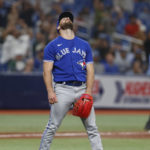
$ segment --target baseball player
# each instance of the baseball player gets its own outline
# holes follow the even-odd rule
[[[59,31],[59,36],[55,39],[49,43],[47,45],[44,50],[43,76],[47,91],[49,103],[51,104],[51,108],[50,117],[47,125],[42,137],[40,146],[39,150],[49,150],[54,136],[63,119],[70,108],[74,103],[76,99],[78,99],[83,93],[91,95],[94,78],[94,74],[92,54],[89,44],[85,41],[76,36],[73,30],[73,22],[74,18],[71,12],[64,12],[58,17],[57,28],[58,33]],[[89,115],[87,118],[81,118],[84,126],[87,132],[92,149],[93,150],[103,150],[101,140],[95,121],[95,114],[93,105]],[[52,76],[53,74],[54,86],[52,83]]]

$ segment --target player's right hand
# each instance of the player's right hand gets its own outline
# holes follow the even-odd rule
[[[50,104],[53,104],[58,102],[57,99],[56,94],[53,92],[48,92],[48,100]]]

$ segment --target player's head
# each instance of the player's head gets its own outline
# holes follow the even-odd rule
[[[73,22],[74,18],[72,13],[70,12],[64,12],[60,14],[57,22],[57,31],[59,32],[60,29],[64,30],[69,29],[73,30]]]

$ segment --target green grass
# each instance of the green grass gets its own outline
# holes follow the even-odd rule
[[[149,142],[150,140],[148,139],[103,139],[104,150],[149,150]]]
[[[104,150],[149,150],[149,139],[105,139],[105,138],[101,141],[103,142]],[[89,142],[87,138],[75,138],[71,139],[65,138],[55,138],[53,141],[52,145],[51,150],[91,150]],[[40,143],[40,139],[1,139],[0,142],[0,150],[38,150],[39,148]]]
[[[147,121],[149,116],[145,115],[105,115],[99,116],[98,114],[97,119],[97,124],[100,130],[103,131],[143,131],[144,129],[145,124]]]
[[[44,129],[46,125],[49,118],[49,115],[0,115],[0,132],[42,132]],[[96,118],[97,125],[100,131],[143,131],[145,124],[148,118],[148,116],[146,115],[97,115]],[[79,118],[71,115],[67,115],[63,121],[58,131],[63,132],[68,131],[66,132],[73,131],[85,131],[81,122]]]
[[[0,150],[38,150],[39,148],[40,143],[40,139],[0,139]]]
[[[148,116],[144,115],[96,115],[96,122],[98,127],[100,131],[143,131],[145,124],[148,118]],[[79,118],[75,117],[74,117],[70,115],[65,118],[62,124],[62,125],[58,131],[65,131],[67,127],[67,131],[80,131],[84,130],[83,126]]]
[[[41,132],[45,127],[48,120],[49,115],[0,115],[0,132]]]
[[[42,115],[44,114],[38,115],[2,115],[1,113],[0,118],[0,133],[5,132],[43,132],[49,118],[49,115]],[[98,115],[96,117],[96,121],[100,132],[101,131],[143,131],[144,129],[145,124],[149,116],[147,115]],[[112,139],[102,138],[103,146],[104,146],[104,150],[149,150],[149,139]],[[88,138],[54,138],[54,140],[52,144],[51,150],[91,150]],[[34,139],[27,139],[19,138],[17,139],[0,139],[0,150],[38,150],[39,148],[40,142],[40,138]],[[58,131],[58,132],[81,131],[85,131],[81,122],[79,118],[69,115],[67,115],[63,121],[61,126]]]

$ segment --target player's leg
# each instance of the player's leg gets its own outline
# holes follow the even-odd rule
[[[86,119],[81,119],[86,129],[88,135],[88,139],[89,138],[92,149],[93,150],[103,150],[102,141],[101,143],[101,138],[96,125],[95,114],[94,108],[93,106],[90,114],[88,118]]]
[[[101,142],[101,138],[96,125],[95,113],[94,108],[93,106],[90,114],[88,118],[86,119],[81,119],[83,123],[84,127],[85,127],[89,138],[92,149],[93,150],[103,150],[102,144]],[[86,86],[84,85],[80,87],[76,87],[76,99],[77,99],[85,92],[86,88]]]
[[[57,130],[61,123],[63,118],[64,118],[70,107],[74,98],[73,96],[74,94],[71,88],[70,89],[65,87],[65,85],[59,85],[57,84],[55,88],[56,95],[59,102],[52,105],[51,106],[50,118],[47,125],[42,137],[41,141],[40,148],[39,150],[49,150],[50,146],[50,145],[52,142],[52,140]]]

